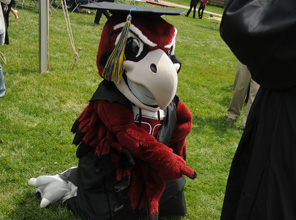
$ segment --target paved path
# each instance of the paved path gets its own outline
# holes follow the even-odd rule
[[[168,5],[172,5],[176,7],[187,9],[191,8],[188,6],[178,4],[167,1],[160,0],[162,1],[160,2]],[[215,16],[222,17],[222,15],[220,14],[211,12],[204,10],[204,14],[205,13],[211,14]]]

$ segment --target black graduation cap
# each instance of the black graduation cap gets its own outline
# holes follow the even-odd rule
[[[138,14],[151,16],[156,15],[160,16],[163,15],[180,15],[182,14],[186,11],[184,10],[167,8],[153,7],[134,5],[125,4],[121,3],[101,2],[92,2],[94,3],[83,4],[79,6],[82,8],[98,10],[96,9],[102,9],[109,10],[112,14],[117,13],[123,13],[128,14],[132,9],[132,14]]]

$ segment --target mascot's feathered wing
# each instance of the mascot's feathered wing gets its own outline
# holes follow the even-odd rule
[[[97,55],[97,64],[100,76],[104,78],[87,106],[77,119],[72,128],[75,137],[73,143],[78,146],[77,153],[79,160],[78,168],[72,168],[60,174],[53,176],[41,176],[36,179],[32,178],[29,183],[36,186],[42,197],[42,207],[62,199],[73,212],[85,219],[136,219],[146,209],[148,219],[158,219],[158,214],[171,215],[184,215],[186,211],[183,189],[185,182],[184,175],[195,179],[196,173],[185,163],[186,151],[186,137],[192,129],[192,118],[190,112],[176,94],[177,84],[177,74],[181,67],[180,61],[174,56],[176,28],[164,20],[159,15],[149,16],[134,12],[132,17],[126,13],[114,13],[104,26]],[[53,195],[66,195],[61,198],[49,198],[48,194]]]

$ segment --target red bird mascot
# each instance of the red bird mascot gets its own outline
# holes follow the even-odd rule
[[[42,176],[30,179],[29,184],[36,186],[42,198],[41,208],[62,199],[66,206],[83,219],[138,219],[143,213],[147,212],[147,219],[158,219],[158,215],[184,215],[186,211],[184,195],[185,175],[193,179],[197,174],[185,163],[186,151],[186,137],[192,129],[192,115],[176,94],[178,74],[181,64],[174,54],[176,33],[176,28],[162,19],[160,15],[179,13],[180,10],[164,9],[149,7],[138,7],[134,10],[132,6],[102,2],[90,4],[86,7],[91,9],[98,8],[108,9],[113,8],[112,14],[104,26],[97,55],[97,64],[100,76],[104,78],[87,106],[77,119],[71,131],[76,134],[73,143],[78,146],[77,153],[79,160],[79,165],[55,176]]]

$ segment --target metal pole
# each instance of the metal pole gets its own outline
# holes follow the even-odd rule
[[[49,61],[48,50],[49,22],[49,0],[40,0],[39,3],[39,73],[48,72],[49,70]]]

